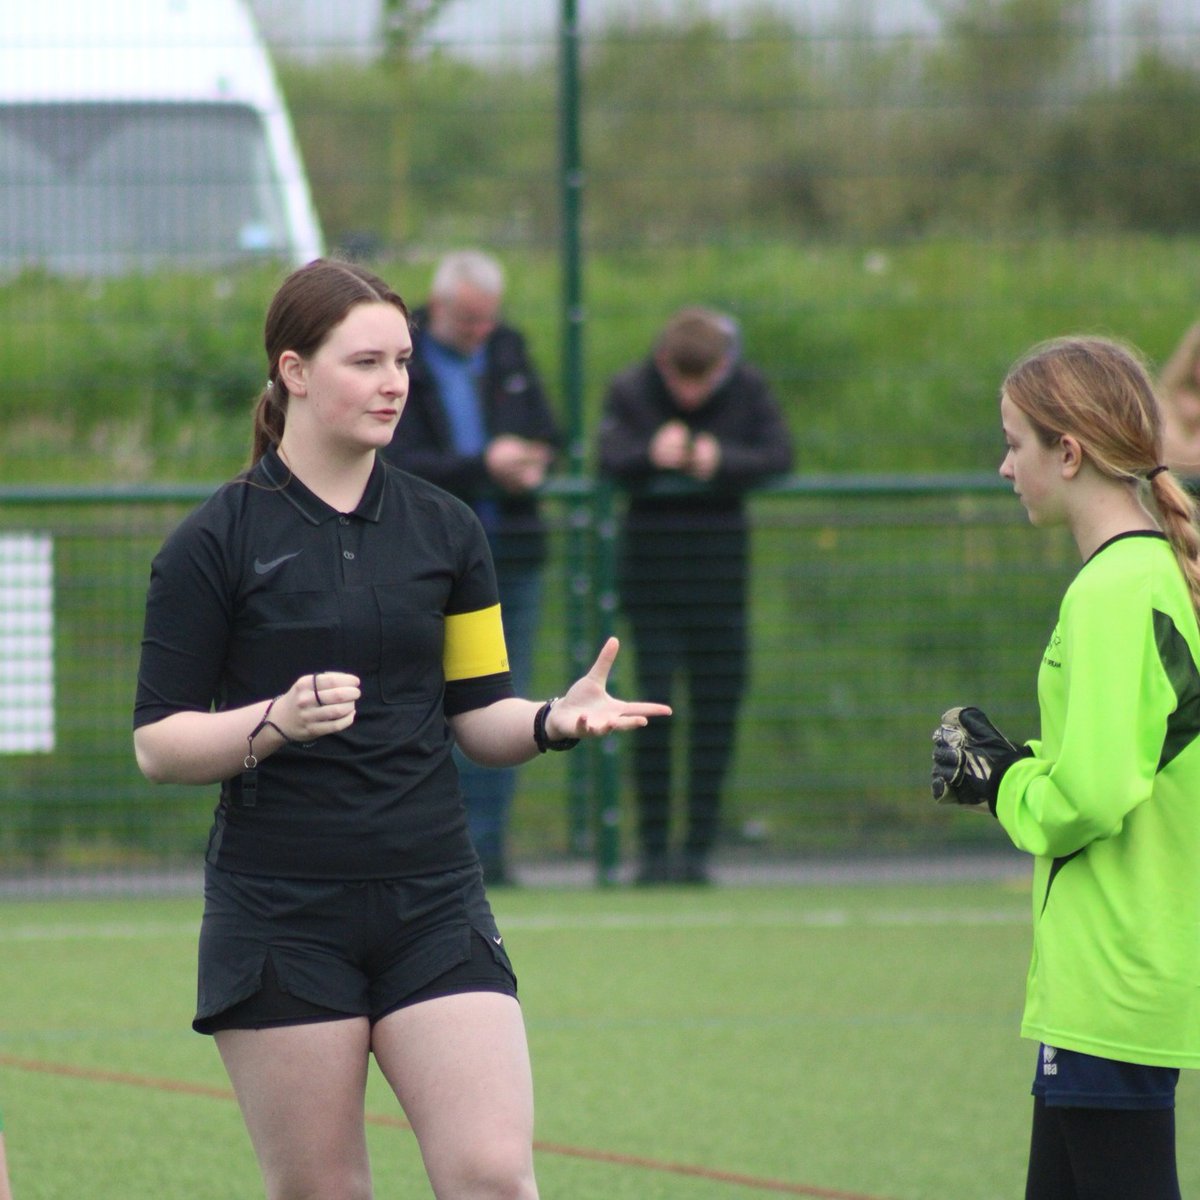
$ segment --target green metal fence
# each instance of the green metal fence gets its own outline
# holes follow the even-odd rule
[[[944,706],[965,702],[983,703],[1014,735],[1030,735],[1036,715],[1033,676],[1060,594],[1077,564],[1067,538],[1032,532],[1002,482],[992,477],[860,477],[787,479],[753,497],[752,672],[724,809],[720,854],[736,858],[978,846],[998,839],[993,825],[932,806],[927,789],[929,732]],[[4,603],[0,703],[0,872],[9,878],[51,872],[159,870],[200,861],[216,789],[151,786],[135,770],[130,731],[143,602],[150,560],[165,534],[209,488],[11,489],[0,491],[0,595]],[[536,691],[552,694],[572,678],[571,659],[591,656],[605,633],[624,631],[613,574],[621,502],[586,478],[550,486],[545,501],[553,529],[545,615],[536,655]],[[625,769],[628,739],[612,739],[523,767],[512,833],[516,860],[575,858],[593,861],[598,881],[615,881],[632,836],[632,799]],[[613,684],[617,695],[633,692],[628,641]],[[15,546],[34,561],[17,564]]]

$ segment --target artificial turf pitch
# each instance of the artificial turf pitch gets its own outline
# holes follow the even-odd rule
[[[1000,1200],[1022,1194],[1034,1047],[1016,1036],[1030,934],[1025,884],[1018,881],[624,890],[531,887],[496,893],[493,903],[518,974],[535,1066],[539,1190],[549,1200],[743,1200],[780,1195],[872,1200]],[[14,1191],[19,1199],[157,1200],[261,1195],[254,1159],[213,1044],[190,1031],[199,899],[136,898],[0,902],[0,1090]],[[429,1195],[413,1138],[381,1077],[373,1072],[366,1101],[377,1197]],[[1183,1194],[1200,1193],[1200,1083],[1185,1071],[1179,1093],[1178,1140]]]

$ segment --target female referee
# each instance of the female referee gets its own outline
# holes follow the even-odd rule
[[[151,781],[221,785],[206,857],[195,1029],[213,1035],[233,1085],[271,1199],[367,1200],[372,1191],[363,1121],[369,1055],[374,1055],[416,1134],[433,1191],[442,1200],[535,1199],[530,1064],[513,971],[482,886],[451,754],[453,743],[484,765],[510,765],[670,713],[664,705],[618,702],[605,691],[616,640],[560,699],[540,704],[512,695],[494,576],[483,531],[471,511],[444,491],[383,463],[376,452],[390,441],[404,408],[411,343],[406,305],[380,278],[350,263],[318,259],[288,276],[271,303],[264,328],[269,380],[257,406],[252,466],[183,521],[153,560],[134,718],[138,765]]]
[[[1190,498],[1162,464],[1162,423],[1151,382],[1132,351],[1104,339],[1070,338],[1037,346],[1011,369],[1001,391],[1001,415],[1007,450],[1001,468],[1036,527],[1067,526],[1084,564],[1068,588],[1038,674],[1041,734],[1022,748],[1011,744],[976,708],[962,711],[968,752],[960,763],[942,728],[935,734],[934,791],[943,783],[959,803],[990,808],[1017,847],[1035,856],[1033,891],[1034,937],[1021,1034],[1039,1042],[1027,1200],[1178,1200],[1174,1106],[1179,1067],[1200,1067],[1200,635],[1200,539]]]

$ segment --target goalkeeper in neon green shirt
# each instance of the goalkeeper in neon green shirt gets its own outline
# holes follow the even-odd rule
[[[1033,894],[1034,939],[1021,1034],[1039,1042],[1026,1200],[1179,1200],[1173,1102],[1180,1067],[1200,1067],[1200,669],[1200,536],[1191,499],[1162,464],[1162,423],[1148,374],[1133,351],[1105,339],[1067,338],[1037,346],[1011,369],[1001,391],[1001,415],[1007,450],[1000,468],[1037,527],[1067,526],[1084,563],[1065,595],[1038,673],[1040,735],[1023,746],[1010,742],[978,708],[951,709],[934,735],[933,788],[936,799],[994,813],[1017,847],[1035,856]]]

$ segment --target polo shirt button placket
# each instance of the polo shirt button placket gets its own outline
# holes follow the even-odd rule
[[[351,518],[345,514],[339,514],[338,520],[339,526],[338,540],[341,548],[340,555],[343,561],[343,581],[347,584],[353,584],[356,580],[357,564],[355,551],[347,547],[347,543],[353,544],[353,534]]]

